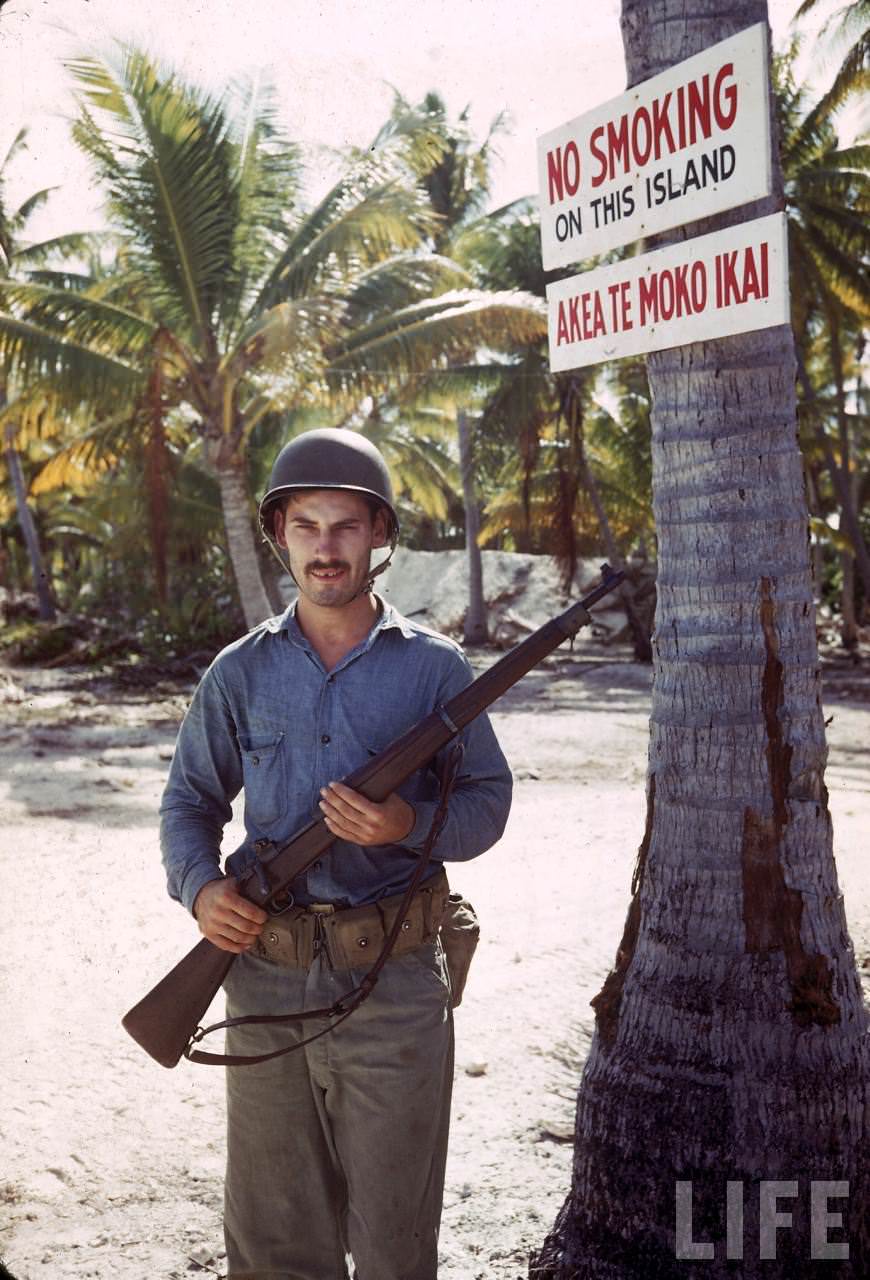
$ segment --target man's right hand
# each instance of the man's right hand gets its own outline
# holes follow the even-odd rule
[[[238,954],[249,950],[254,944],[268,918],[267,913],[236,892],[236,879],[229,877],[208,882],[197,894],[193,907],[193,913],[204,936],[218,948]]]

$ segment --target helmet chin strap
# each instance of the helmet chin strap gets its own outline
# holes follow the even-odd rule
[[[375,578],[387,570],[397,547],[397,538],[394,534],[390,542],[390,549],[386,558],[372,569],[371,566],[366,582],[354,598],[363,593],[372,591]]]

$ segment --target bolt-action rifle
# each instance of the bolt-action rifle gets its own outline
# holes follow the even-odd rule
[[[530,635],[457,695],[431,713],[342,781],[373,802],[382,802],[406,779],[426,764],[469,723],[557,647],[592,621],[587,609],[616,588],[625,577],[605,564],[601,568],[602,582],[586,597]],[[125,1030],[161,1065],[172,1068],[189,1049],[199,1024],[237,956],[203,939],[122,1019]],[[255,844],[257,861],[237,879],[237,892],[270,914],[278,914],[293,903],[292,884],[336,839],[318,815],[280,845],[263,839]]]

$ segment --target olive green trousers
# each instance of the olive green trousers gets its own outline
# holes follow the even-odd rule
[[[440,944],[432,943],[388,961],[370,998],[335,1030],[294,1053],[260,1065],[227,1068],[228,1154],[225,1190],[225,1234],[229,1280],[348,1280],[435,1280],[453,1073],[453,1025],[447,976]],[[246,954],[234,962],[225,984],[228,1016],[283,1013],[330,1006],[361,979],[366,969],[332,970],[325,956],[316,958],[310,970],[285,968]],[[231,1028],[227,1033],[228,1053],[259,1054],[311,1035],[328,1024],[326,1018],[284,1025]]]

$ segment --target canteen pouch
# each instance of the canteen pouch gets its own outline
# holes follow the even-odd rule
[[[480,927],[477,915],[470,902],[457,893],[450,893],[447,898],[440,928],[440,937],[445,956],[450,984],[452,1005],[455,1009],[460,1005],[470,965],[479,940]]]

